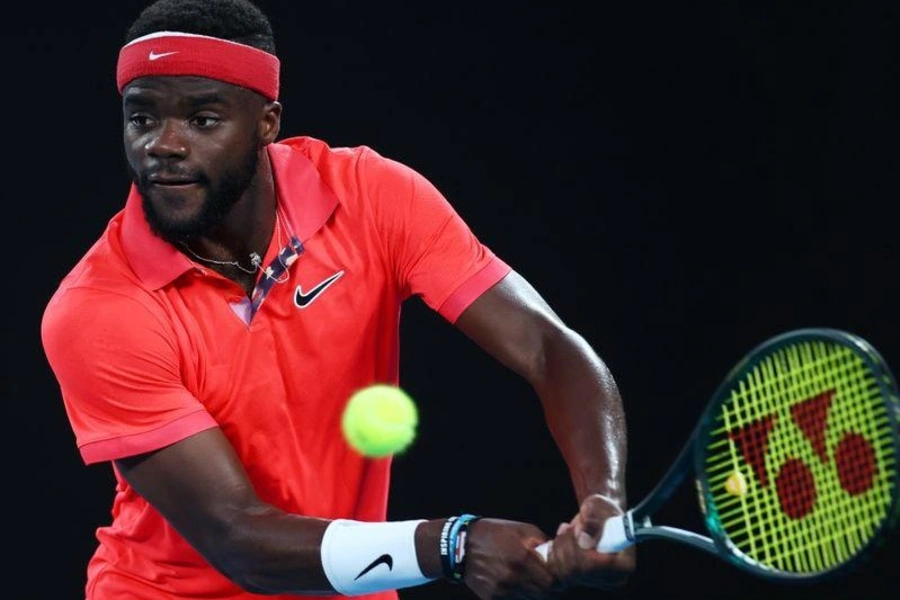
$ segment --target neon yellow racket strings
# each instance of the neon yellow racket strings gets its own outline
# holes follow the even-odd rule
[[[707,516],[709,527],[722,533],[746,559],[783,573],[825,572],[850,560],[869,544],[890,511],[896,473],[896,439],[876,374],[859,354],[841,344],[816,340],[776,347],[756,361],[726,390],[708,437],[702,471],[708,489]]]

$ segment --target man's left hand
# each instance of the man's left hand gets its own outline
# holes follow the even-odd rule
[[[592,494],[582,502],[579,512],[570,522],[561,524],[553,541],[547,559],[549,569],[565,588],[578,586],[602,589],[611,589],[623,587],[636,567],[636,556],[635,547],[631,546],[618,553],[601,553],[596,550],[596,546],[602,532],[604,524],[608,518],[623,515],[623,510],[614,500],[599,494]]]

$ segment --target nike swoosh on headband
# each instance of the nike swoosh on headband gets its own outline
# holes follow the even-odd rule
[[[149,53],[148,58],[151,62],[167,56],[173,55],[178,53],[178,51],[167,52],[159,53],[155,53],[152,49]]]

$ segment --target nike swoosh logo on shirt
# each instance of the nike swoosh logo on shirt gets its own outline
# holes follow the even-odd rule
[[[332,275],[321,282],[306,293],[299,284],[296,288],[294,299],[295,305],[300,309],[305,308],[311,304],[320,294],[343,275],[343,270]]]
[[[159,53],[158,54],[151,50],[148,56],[149,61],[154,61],[167,56],[173,55],[178,53],[178,51]]]
[[[377,558],[357,575],[354,580],[357,580],[364,575],[376,567],[381,564],[386,564],[389,570],[392,570],[393,562],[391,555],[387,554],[383,554]]]

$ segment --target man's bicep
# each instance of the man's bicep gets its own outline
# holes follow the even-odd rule
[[[505,365],[518,373],[525,375],[538,367],[545,344],[549,337],[557,334],[565,326],[533,286],[514,270],[475,299],[460,315],[455,324],[461,331]]]
[[[114,461],[115,468],[126,482],[168,521],[170,525],[216,569],[243,588],[262,593],[290,590],[307,594],[334,594],[321,562],[321,543],[329,520],[287,513],[268,503],[258,496],[241,461],[221,429],[215,427],[195,434],[158,450]]]
[[[126,481],[192,543],[202,544],[211,531],[219,531],[240,511],[258,501],[243,465],[220,428],[212,427],[155,451],[116,460],[115,467]]]

